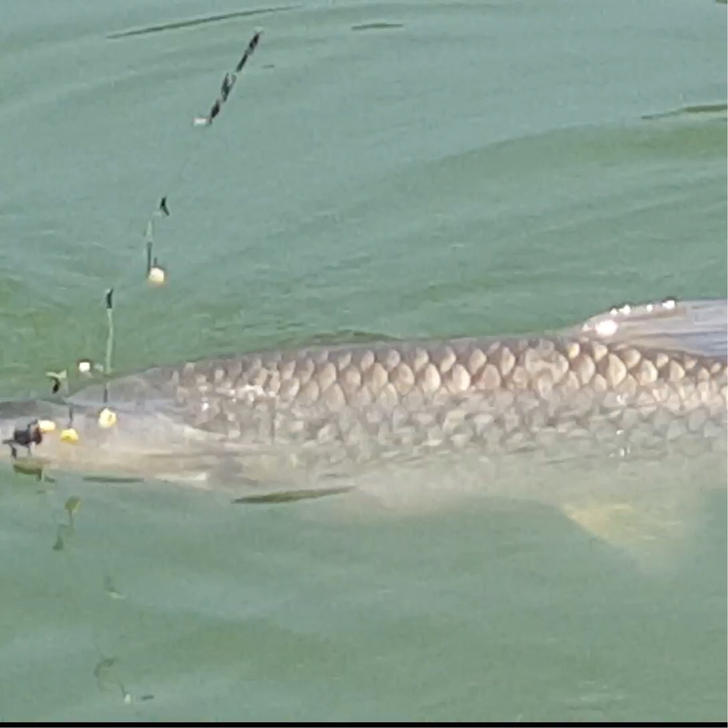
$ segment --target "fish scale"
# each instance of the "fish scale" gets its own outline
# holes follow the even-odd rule
[[[725,424],[726,398],[726,364],[714,358],[583,339],[544,337],[493,341],[472,338],[438,342],[389,342],[381,344],[322,347],[239,356],[146,372],[155,381],[173,383],[175,401],[183,405],[196,427],[262,445],[279,443],[328,446],[338,442],[342,449],[367,451],[373,457],[380,451],[408,450],[420,446],[460,448],[480,442],[492,451],[539,443],[546,431],[574,437],[583,432],[604,443],[618,440],[659,443],[670,433],[716,434]]]

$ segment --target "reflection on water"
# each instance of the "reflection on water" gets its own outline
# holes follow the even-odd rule
[[[674,110],[663,112],[643,115],[642,119],[657,119],[666,117],[686,115],[705,115],[720,114],[725,111],[728,107],[725,103],[714,103],[712,104],[700,104],[682,107]]]
[[[41,496],[28,490],[4,496],[5,510],[16,514],[8,533],[22,549],[15,563],[2,566],[3,582],[17,585],[3,607],[13,629],[3,646],[4,695],[13,695],[11,715],[36,714],[34,680],[44,685],[46,703],[56,716],[145,717],[232,719],[244,706],[251,716],[351,719],[388,716],[439,719],[489,714],[495,719],[623,719],[653,715],[711,714],[704,702],[721,698],[721,615],[725,599],[725,466],[714,463],[714,487],[694,489],[697,462],[558,469],[553,474],[511,471],[493,498],[472,492],[463,500],[463,474],[428,473],[414,489],[414,471],[398,468],[370,483],[370,499],[341,497],[284,505],[223,507],[226,501],[214,495],[149,487],[63,483],[58,492]],[[65,550],[53,553],[54,520],[62,521],[63,491],[78,493],[84,502]],[[658,710],[646,700],[664,695],[653,679],[655,668],[677,693]],[[704,688],[701,703],[693,702],[682,683],[686,669]]]

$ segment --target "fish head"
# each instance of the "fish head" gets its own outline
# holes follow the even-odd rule
[[[171,411],[153,399],[141,402],[109,399],[101,396],[102,388],[88,388],[82,396],[59,402],[38,399],[0,402],[0,459],[11,463],[16,471],[39,475],[49,470],[69,471],[153,477],[158,470],[169,468],[169,462],[189,450],[199,432],[179,422]]]

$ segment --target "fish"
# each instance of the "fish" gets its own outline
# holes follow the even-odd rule
[[[30,443],[31,453],[17,452],[12,461],[16,468],[82,472],[88,478],[156,480],[214,490],[227,489],[236,503],[277,503],[360,491],[389,496],[392,503],[401,490],[411,501],[427,493],[483,490],[510,498],[515,492],[538,497],[561,488],[561,510],[593,528],[594,512],[575,504],[581,491],[607,469],[621,466],[644,463],[711,463],[719,483],[725,468],[728,325],[726,299],[664,300],[659,302],[615,307],[564,329],[533,335],[471,337],[324,345],[229,355],[153,367],[87,386],[61,400],[21,400],[0,402],[0,436],[9,443],[22,428],[44,423],[42,441]],[[659,487],[638,489],[649,500],[660,502]]]

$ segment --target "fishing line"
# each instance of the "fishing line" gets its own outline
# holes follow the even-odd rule
[[[56,423],[41,420],[33,422],[25,429],[16,429],[12,440],[5,440],[4,444],[10,444],[16,471],[35,477],[42,486],[39,491],[55,532],[55,541],[52,548],[54,552],[64,552],[63,558],[67,564],[66,568],[73,572],[68,580],[68,584],[81,583],[81,570],[75,554],[73,543],[76,535],[75,515],[82,504],[82,498],[73,495],[63,498],[59,486],[45,487],[44,483],[55,484],[56,480],[47,475],[42,462],[32,458],[32,446],[42,443],[42,432],[47,431],[44,425]],[[153,699],[153,695],[146,693],[136,697],[129,692],[113,668],[117,661],[117,657],[109,657],[101,647],[97,628],[92,620],[89,624],[91,642],[96,652],[98,659],[92,673],[96,679],[100,690],[107,684],[112,684],[120,690],[124,703],[141,702]],[[112,599],[124,599],[123,595],[115,588],[106,559],[102,556],[104,576],[103,582],[104,592]],[[75,616],[84,614],[72,588],[68,593]],[[19,446],[28,447],[27,462],[17,461],[17,454],[13,449]],[[62,511],[67,512],[68,522],[63,524],[58,517],[59,508],[59,498],[64,501]],[[83,573],[87,575],[90,571],[87,567]]]
[[[113,427],[116,423],[116,414],[109,407],[108,381],[112,371],[114,347],[114,294],[120,280],[117,284],[107,290],[104,296],[107,322],[107,334],[103,365],[96,364],[90,358],[77,361],[74,373],[89,377],[98,371],[103,377],[103,408],[99,414],[98,424],[102,427]],[[165,283],[165,270],[155,254],[154,220],[171,216],[169,194],[177,189],[187,169],[203,147],[204,140],[200,139],[193,146],[169,187],[149,217],[144,234],[146,254],[146,280],[157,285]],[[56,540],[52,551],[66,551],[66,561],[79,584],[81,571],[75,557],[67,547],[75,532],[74,516],[81,504],[81,498],[69,496],[62,507],[68,515],[68,524],[59,523],[57,516],[58,506],[44,499],[51,513],[56,531]],[[222,110],[237,80],[239,74],[258,45],[261,37],[261,31],[256,31],[233,71],[225,73],[219,92],[206,116],[193,118],[193,126],[211,126]],[[61,427],[61,423],[41,420],[15,430],[12,437],[1,444],[10,445],[15,470],[21,473],[23,464],[17,457],[17,447],[26,447],[30,457],[32,446],[40,444],[44,432]],[[99,644],[93,624],[91,639],[99,659],[93,671],[99,686],[105,681],[112,682],[119,687],[125,704],[135,700],[118,678],[108,680],[109,674],[116,661],[116,657],[106,657]],[[45,372],[51,381],[53,394],[69,395],[69,372]],[[79,433],[73,426],[73,407],[69,406],[67,426],[60,431],[60,439],[70,444],[79,441]],[[30,462],[27,473],[35,476],[39,481],[48,480],[42,464]],[[107,569],[104,581],[105,592],[112,598],[122,598],[112,583]],[[76,614],[82,613],[71,589],[71,599]],[[140,695],[135,701],[150,700],[154,695]],[[48,496],[48,490],[43,490],[43,494],[54,500],[59,494]],[[133,272],[129,271],[122,280]]]
[[[110,427],[116,423],[116,415],[107,407],[109,398],[108,380],[112,372],[112,363],[114,347],[114,287],[107,289],[104,297],[107,319],[107,333],[104,364],[100,365],[87,358],[77,360],[75,373],[88,376],[100,371],[104,378],[103,399],[104,408],[99,415],[99,426]],[[262,31],[256,31],[235,67],[234,71],[225,73],[219,92],[206,116],[193,118],[193,126],[211,126],[229,97],[240,73],[260,42]],[[154,253],[153,222],[156,216],[169,217],[168,194],[164,194],[148,220],[146,242],[147,279],[154,283],[164,283],[165,273]],[[12,437],[1,442],[10,446],[14,467],[20,467],[17,458],[17,446],[27,447],[30,455],[31,445],[41,443],[44,426],[55,428],[56,422],[35,421],[26,427],[15,430]],[[68,370],[59,372],[47,371],[46,376],[52,381],[51,388],[53,395],[62,391],[67,396],[70,391]],[[59,434],[62,440],[73,442],[78,440],[78,433],[73,427],[73,409],[69,405],[68,426]],[[191,150],[176,177],[175,187],[182,177],[190,162],[202,146],[202,140]]]
[[[111,374],[111,370],[113,350],[114,335],[113,312],[113,287],[106,292],[105,297],[108,329],[104,365],[103,371],[105,379],[103,397],[104,404],[108,404],[108,378]]]
[[[135,696],[127,689],[115,666],[120,659],[116,656],[109,656],[108,652],[102,649],[100,631],[94,620],[90,620],[91,640],[98,659],[91,672],[96,679],[99,690],[103,690],[109,684],[119,689],[123,702],[127,704],[149,700],[155,697],[150,694],[143,694]],[[58,523],[56,541],[53,547],[53,552],[64,551],[62,558],[66,560],[67,568],[72,573],[69,582],[81,583],[82,571],[75,552],[76,550],[72,542],[75,536],[75,525],[74,516],[81,504],[81,499],[75,496],[70,496],[65,500],[63,508],[68,513],[68,524]],[[103,588],[105,593],[109,598],[124,599],[123,595],[116,589],[111,578],[107,563],[102,564],[104,573]],[[82,612],[74,591],[70,589],[69,596],[76,614],[80,616]],[[88,577],[89,568],[83,571]],[[55,509],[51,507],[55,518]]]
[[[167,275],[166,270],[155,250],[158,246],[157,241],[157,233],[160,223],[175,213],[175,195],[181,187],[187,172],[192,165],[196,163],[209,141],[203,137],[207,134],[201,133],[193,142],[179,169],[171,177],[162,195],[148,216],[142,231],[145,253],[145,277],[147,282],[159,286],[166,282]],[[259,44],[263,32],[258,30],[254,34],[234,69],[224,74],[218,94],[213,102],[207,115],[194,117],[192,121],[192,127],[211,126],[222,110],[231,93],[239,75]],[[114,288],[126,289],[130,281],[136,280],[136,265],[126,273],[115,279]]]
[[[150,216],[148,220],[145,232],[145,240],[147,255],[147,278],[151,283],[160,284],[165,282],[165,271],[154,254],[154,224],[155,218],[166,218],[171,215],[168,203],[170,192],[175,192],[179,187],[186,171],[192,160],[196,158],[202,148],[204,139],[200,139],[198,143],[193,146],[183,164]],[[221,112],[224,105],[230,95],[240,73],[259,44],[261,36],[261,31],[257,31],[250,40],[242,56],[232,72],[226,72],[223,78],[218,95],[213,102],[207,115],[203,117],[194,117],[193,126],[210,127]]]
[[[82,571],[74,553],[73,542],[75,535],[75,516],[81,504],[81,499],[75,496],[67,497],[62,508],[68,515],[68,523],[62,523],[57,514],[61,510],[58,498],[60,494],[56,488],[43,488],[40,492],[47,513],[50,517],[56,540],[52,548],[53,553],[64,552],[64,554],[53,558],[62,558],[68,573],[67,585],[82,583],[81,579]],[[108,653],[101,648],[98,630],[93,620],[89,620],[90,640],[98,659],[92,670],[90,665],[88,670],[96,679],[100,690],[107,684],[111,684],[119,688],[124,702],[129,703],[152,699],[152,695],[146,694],[135,698],[126,688],[112,667],[117,661],[117,657],[107,657]],[[71,587],[67,594],[75,620],[84,613],[75,591]],[[121,598],[117,591],[107,588],[108,577],[104,581],[104,586],[108,595],[113,598]],[[56,482],[49,478],[39,477],[39,481]],[[86,568],[83,573],[89,573]]]
[[[143,234],[145,258],[145,277],[147,282],[157,286],[166,283],[167,272],[155,250],[156,244],[155,234],[157,221],[164,220],[174,213],[174,194],[180,187],[186,173],[193,162],[197,159],[207,142],[203,134],[192,146],[178,171],[172,178],[166,190],[148,217]],[[107,315],[107,334],[104,364],[100,365],[87,358],[77,361],[75,373],[89,376],[100,372],[106,381],[111,373],[114,341],[113,300],[114,291],[118,289],[125,290],[130,282],[139,280],[135,265],[117,279],[113,287],[107,290],[105,297],[105,304]],[[213,102],[207,115],[194,117],[192,123],[194,127],[210,127],[223,109],[244,67],[256,49],[261,39],[262,31],[258,30],[254,34],[234,69],[224,74],[219,91]],[[54,394],[62,389],[65,394],[69,392],[68,371],[45,373],[52,380],[52,390]],[[104,406],[108,404],[108,388],[105,383],[103,395]]]

